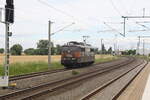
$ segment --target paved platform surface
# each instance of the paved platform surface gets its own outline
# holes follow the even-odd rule
[[[142,97],[142,100],[149,100],[150,98],[150,75],[149,75],[147,83]]]
[[[122,94],[122,96],[121,94],[117,100],[150,100],[150,78],[149,74],[150,76],[150,63],[148,63],[148,64],[135,79],[125,90]]]

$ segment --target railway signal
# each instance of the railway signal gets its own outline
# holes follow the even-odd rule
[[[10,52],[9,47],[9,38],[12,34],[12,32],[10,32],[10,28],[9,25],[14,23],[14,6],[13,2],[14,4],[13,0],[6,0],[5,11],[5,21],[4,22],[0,21],[0,22],[5,24],[6,29],[5,32],[6,32],[5,35],[5,62],[4,66],[5,74],[4,72],[5,75],[1,78],[0,79],[0,86],[4,87],[8,87],[9,85],[9,58],[10,54],[9,50]]]
[[[6,0],[5,11],[5,22],[10,23],[14,23],[14,7],[13,0]]]
[[[13,24],[14,22],[14,9],[13,0],[6,0],[5,11],[5,24],[6,28],[5,39],[5,75],[7,83],[7,87],[9,84],[9,59],[10,55],[9,48],[9,38],[12,34],[12,32],[10,32],[10,26],[9,28],[10,24]]]

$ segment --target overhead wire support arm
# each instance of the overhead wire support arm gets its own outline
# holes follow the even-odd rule
[[[150,36],[138,36],[141,38],[150,38]]]
[[[126,28],[126,18],[124,18],[124,34],[123,34],[125,38]]]
[[[122,16],[122,18],[150,18],[150,16]]]
[[[51,36],[55,34],[56,33],[60,32],[69,27],[75,24],[74,22],[62,28],[55,32],[51,33]]]
[[[121,35],[121,36],[125,37],[126,36],[117,30],[113,28],[105,22],[104,23],[105,25],[111,29],[115,31]]]
[[[131,18],[150,18],[150,16],[145,16],[145,14],[142,15],[144,16],[122,16],[122,17],[124,20],[124,27],[123,25],[124,32],[124,36],[126,32],[126,19]],[[143,24],[142,26],[146,28],[145,24],[144,26]]]
[[[150,28],[145,25],[141,24],[139,23],[141,22],[136,22],[136,24],[137,24],[149,30],[150,30]]]

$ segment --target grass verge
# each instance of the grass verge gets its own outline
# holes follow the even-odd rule
[[[138,55],[133,56],[139,58],[149,61],[150,61],[150,57],[148,56]]]
[[[10,65],[10,76],[20,75],[29,73],[36,72],[44,71],[48,70],[48,65],[47,63],[43,61],[38,61],[40,62],[32,62],[18,63],[14,63]],[[106,62],[114,60],[119,58],[115,56],[109,56],[111,57],[102,58],[104,57],[97,58],[95,61],[95,63]],[[60,62],[54,62],[51,64],[51,68],[49,70],[63,69],[65,67],[61,65]],[[0,75],[3,75],[3,68],[1,64],[0,67]],[[75,74],[77,73],[72,73]]]
[[[20,75],[34,72],[44,71],[48,70],[48,64],[45,62],[27,62],[29,63],[25,62],[27,63],[15,63],[10,65],[10,76]],[[51,68],[49,70],[61,69],[64,68],[59,62],[54,62],[51,64]],[[0,75],[3,75],[2,71],[3,69],[2,65],[0,65]]]
[[[115,56],[111,56],[106,58],[101,57],[103,58],[97,58],[95,61],[95,63],[99,63],[111,61],[118,59],[120,57]]]

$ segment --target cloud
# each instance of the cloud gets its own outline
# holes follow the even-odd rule
[[[82,36],[85,35],[89,35],[90,37],[88,41],[95,46],[100,47],[100,38],[104,38],[104,42],[106,43],[107,49],[109,46],[113,46],[114,42],[114,34],[119,34],[115,32],[99,33],[97,33],[97,31],[102,30],[110,30],[107,26],[102,23],[105,22],[117,22],[124,21],[121,19],[121,15],[142,15],[142,8],[146,8],[146,15],[150,15],[149,11],[150,9],[149,5],[150,1],[148,0],[60,0],[40,0],[46,2],[46,3],[51,6],[49,7],[41,3],[36,0],[15,0],[15,21],[14,25],[11,26],[11,31],[13,32],[13,36],[11,38],[11,45],[18,43],[22,44],[25,47],[23,48],[36,47],[36,42],[41,39],[46,39],[48,35],[48,20],[52,20],[54,22],[52,25],[52,32],[54,32],[63,27],[73,22],[77,23],[76,24],[68,28],[61,32],[55,34],[52,38],[52,39],[55,43],[56,44],[63,44],[70,40],[82,41]],[[118,45],[119,45],[121,49],[136,48],[137,36],[142,34],[143,35],[147,33],[143,34],[139,32],[136,33],[129,33],[127,34],[127,38],[118,38]],[[3,24],[0,24],[0,47],[4,47],[4,42],[5,28]],[[127,19],[127,30],[132,30],[139,29],[140,26],[136,25],[133,23],[137,20],[133,20],[129,19],[128,21]],[[115,24],[109,24],[113,27],[121,32],[123,32],[123,27],[119,24],[113,25]],[[0,0],[0,7],[4,7],[5,1]]]

